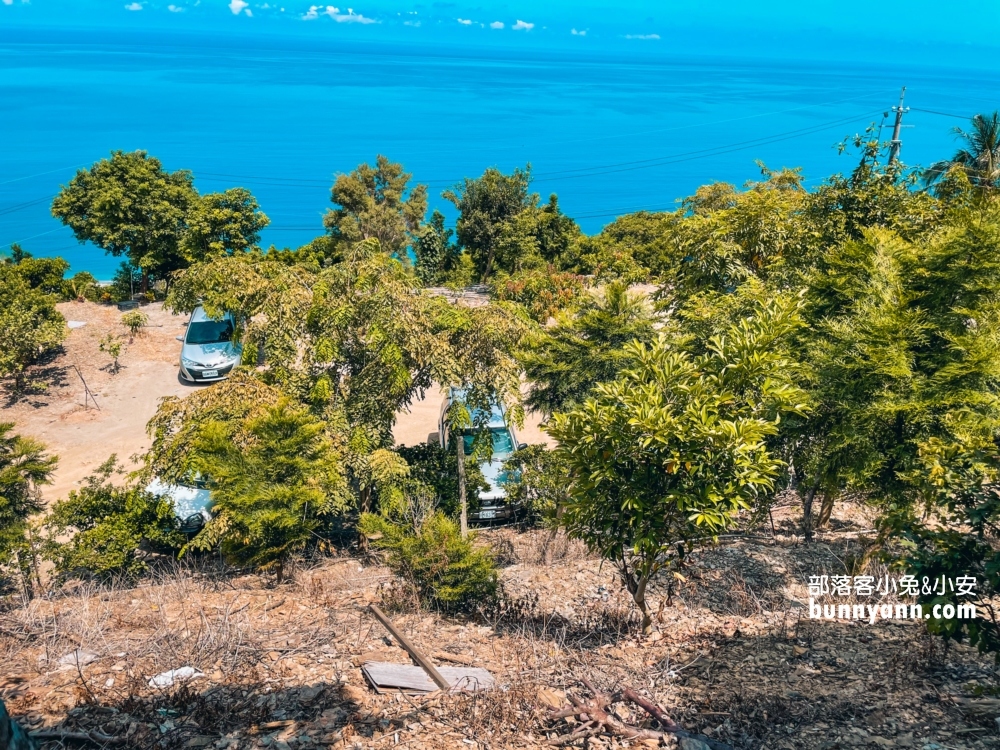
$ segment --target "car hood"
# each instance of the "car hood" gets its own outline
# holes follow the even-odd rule
[[[190,344],[186,343],[182,346],[181,357],[206,367],[222,366],[232,364],[240,358],[241,350],[240,346],[231,342],[210,344]]]
[[[196,514],[201,514],[207,521],[211,519],[210,511],[212,504],[209,490],[188,486],[167,484],[159,479],[155,479],[146,487],[146,491],[158,497],[166,498],[172,502],[177,517],[182,521]]]

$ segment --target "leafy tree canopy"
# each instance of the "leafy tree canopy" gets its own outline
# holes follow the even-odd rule
[[[197,261],[220,255],[230,255],[257,249],[261,231],[270,223],[268,218],[261,210],[254,196],[246,188],[234,188],[223,192],[204,195],[193,201],[186,217],[186,229],[181,241],[181,250],[189,261]]]
[[[419,230],[427,211],[427,190],[424,184],[409,188],[411,174],[404,172],[401,164],[392,162],[384,156],[378,154],[375,167],[365,164],[360,165],[351,173],[337,176],[331,192],[331,200],[337,207],[327,212],[323,222],[333,238],[342,243],[354,243],[364,240],[377,240],[383,250],[402,259],[406,257],[406,250]]]
[[[52,214],[72,229],[79,242],[90,241],[113,256],[127,256],[131,264],[143,271],[143,292],[147,289],[149,276],[163,278],[186,263],[180,250],[180,243],[185,231],[186,216],[197,196],[192,184],[192,174],[185,170],[166,172],[158,159],[148,156],[145,151],[126,152],[114,151],[109,159],[98,161],[88,169],[80,170],[55,198],[52,205]]]

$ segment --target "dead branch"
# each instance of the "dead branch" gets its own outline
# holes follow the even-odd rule
[[[711,739],[703,735],[688,732],[670,718],[664,710],[639,694],[633,688],[625,688],[622,693],[613,696],[597,689],[586,677],[580,680],[593,695],[593,699],[587,700],[568,693],[569,706],[548,711],[548,717],[553,720],[572,716],[580,720],[581,725],[572,732],[549,740],[547,744],[554,746],[565,746],[581,739],[603,733],[629,740],[644,739],[661,740],[667,736],[690,739],[712,750],[732,750],[731,746]],[[615,702],[629,701],[639,706],[662,726],[662,730],[648,729],[627,724],[606,710]]]

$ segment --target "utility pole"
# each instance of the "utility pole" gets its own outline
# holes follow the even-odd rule
[[[902,125],[902,119],[904,114],[909,111],[908,107],[904,108],[903,104],[906,87],[902,86],[901,92],[898,106],[891,107],[895,113],[895,117],[892,140],[890,144],[888,163],[891,166],[897,159],[901,147],[900,132]]]

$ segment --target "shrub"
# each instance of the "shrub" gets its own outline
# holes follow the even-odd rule
[[[145,571],[147,566],[139,550],[143,544],[160,551],[177,551],[185,541],[184,535],[176,529],[174,509],[168,500],[157,498],[137,486],[114,486],[111,478],[124,472],[113,454],[84,483],[82,489],[71,491],[68,497],[55,503],[47,525],[49,540],[46,556],[55,563],[56,571],[65,576],[109,578],[122,575],[135,576]],[[68,536],[70,541],[62,543],[53,540]]]
[[[113,360],[108,368],[112,374],[117,374],[120,369],[119,357],[121,356],[123,345],[121,338],[113,334],[109,334],[101,338],[99,345],[99,350],[108,354]]]
[[[121,318],[121,323],[129,330],[130,338],[134,338],[148,323],[149,319],[147,315],[137,310],[124,313]]]
[[[374,547],[384,552],[386,564],[414,590],[424,605],[445,611],[464,611],[475,610],[494,601],[499,593],[499,581],[494,559],[490,551],[474,546],[472,537],[462,540],[458,525],[439,511],[434,511],[422,521],[417,529],[394,523],[380,515],[364,514],[359,521],[359,528],[369,539]]]
[[[13,377],[16,391],[22,389],[26,382],[25,370],[43,355],[56,349],[65,338],[67,329],[64,317],[56,310],[53,296],[31,287],[18,272],[18,266],[0,265],[0,378]]]
[[[84,271],[76,274],[69,279],[63,280],[61,286],[61,295],[63,299],[69,301],[73,300],[80,301],[88,300],[95,301],[97,298],[97,280],[93,275],[88,272]]]

